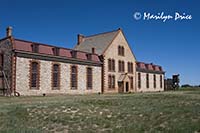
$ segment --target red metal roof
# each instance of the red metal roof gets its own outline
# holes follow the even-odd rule
[[[39,48],[38,54],[39,52],[39,54],[54,55],[53,52],[53,48],[57,47],[58,48],[59,48],[59,56],[63,57],[72,58],[71,51],[76,51],[77,57],[76,55],[76,59],[87,60],[87,55],[89,54],[93,55],[90,57],[92,57],[91,61],[98,62],[100,63],[100,60],[97,54],[88,53],[80,51],[73,50],[71,49],[63,48],[59,47],[50,45],[44,44],[28,41],[18,39],[14,39],[14,49],[17,50],[29,52],[32,52],[32,45],[34,44],[38,44]]]
[[[151,63],[137,62],[136,63],[136,68],[148,70],[154,71],[158,71],[163,72],[163,70],[161,66],[155,65]]]

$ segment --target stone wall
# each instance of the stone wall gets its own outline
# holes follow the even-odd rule
[[[87,65],[76,65],[78,69],[78,89],[76,90],[72,90],[70,86],[70,79],[71,81],[70,73],[70,69],[72,64],[57,62],[48,61],[42,60],[38,60],[40,65],[40,85],[39,90],[34,90],[30,89],[29,82],[29,78],[30,62],[32,59],[17,57],[16,66],[16,91],[20,93],[22,95],[42,95],[43,93],[48,94],[83,94],[96,93],[101,92],[101,67],[99,66],[88,66],[92,68],[93,72],[93,86],[92,90],[87,90],[86,87],[86,71]],[[53,63],[59,63],[60,65],[60,89],[58,90],[52,90],[51,76],[52,64]]]
[[[149,74],[149,88],[147,88],[146,83],[146,75],[147,73],[143,72],[136,72],[136,78],[137,76],[136,80],[137,92],[147,92],[160,91],[164,91],[164,74],[155,74],[156,76],[156,88],[154,88],[154,78],[153,80],[154,73],[148,73]],[[138,88],[138,73],[141,73],[141,88]],[[162,89],[160,86],[160,75],[162,75]]]
[[[10,38],[9,38],[1,41],[0,42],[0,53],[3,54],[3,69],[7,78],[8,82],[10,88],[8,88],[5,82],[5,79],[4,81],[4,89],[8,89],[7,90],[6,92],[9,93],[13,92],[12,91],[12,46]],[[1,75],[3,74],[1,73],[0,73]],[[3,89],[3,88],[0,88],[1,89]]]

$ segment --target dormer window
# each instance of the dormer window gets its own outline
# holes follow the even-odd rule
[[[90,54],[85,55],[87,56],[87,60],[92,60],[92,55]]]
[[[55,56],[59,56],[59,51],[60,49],[56,47],[55,47],[51,50],[53,50],[53,55]]]
[[[72,58],[76,58],[77,56],[77,51],[71,51],[71,54]]]
[[[39,44],[33,44],[31,45],[32,49],[32,52],[37,53],[39,52]]]

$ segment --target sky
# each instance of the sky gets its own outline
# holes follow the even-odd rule
[[[200,85],[200,51],[200,7],[199,9],[200,1],[198,0],[192,0],[188,1],[180,0],[155,0],[151,1],[147,0],[8,0],[0,0],[0,39],[6,36],[6,27],[11,26],[13,27],[13,34],[15,38],[27,40],[69,48],[73,48],[77,41],[77,34],[90,35],[115,30],[121,27],[128,41],[128,42],[138,61],[157,64],[162,66],[166,73],[166,78],[170,78],[174,74],[180,74],[180,80],[182,84]],[[188,15],[192,17],[191,19],[185,19],[179,20],[169,19],[163,22],[163,19],[144,19],[144,15],[148,13],[155,16],[164,13],[164,16],[169,15],[175,18],[176,12],[185,17]]]

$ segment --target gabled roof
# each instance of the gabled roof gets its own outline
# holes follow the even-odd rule
[[[99,55],[102,55],[103,53],[109,45],[110,45],[117,35],[119,33],[120,29],[116,30],[109,32],[102,33],[90,36],[87,36],[83,38],[83,42],[80,42],[82,43],[76,45],[74,49],[77,50],[88,52],[92,53],[92,48],[95,48],[95,53]]]

